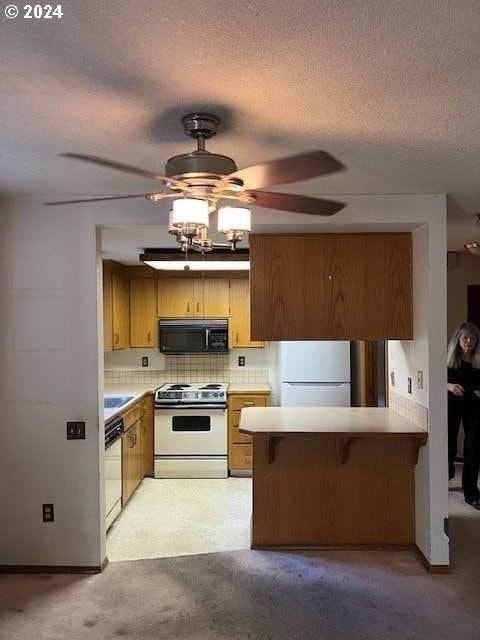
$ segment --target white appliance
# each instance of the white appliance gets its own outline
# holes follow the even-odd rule
[[[192,383],[178,384],[164,384],[155,393],[154,439],[155,445],[154,476],[158,478],[226,478],[228,474],[227,451],[227,394],[228,384],[216,383]]]
[[[280,370],[281,392],[280,405],[288,407],[342,407],[351,405],[350,374],[350,343],[335,341],[289,341],[280,343]]]
[[[105,514],[106,516],[105,527],[107,531],[121,510],[122,488],[122,457],[121,455],[123,427],[123,418],[119,417],[109,422],[105,425],[105,452],[104,456],[105,474]]]

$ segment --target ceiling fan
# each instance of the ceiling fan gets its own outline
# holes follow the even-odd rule
[[[165,175],[91,155],[64,153],[62,157],[83,161],[152,179],[162,183],[161,190],[141,194],[46,202],[42,204],[49,206],[127,199],[144,197],[154,202],[172,198],[180,219],[180,206],[183,200],[194,201],[205,208],[203,216],[216,209],[221,200],[240,208],[250,205],[286,211],[322,216],[332,216],[346,205],[340,202],[306,196],[264,191],[265,187],[275,186],[333,173],[345,169],[342,164],[326,152],[317,150],[264,162],[239,170],[232,159],[224,155],[208,152],[205,148],[205,141],[216,135],[220,120],[217,116],[207,113],[194,113],[183,116],[182,122],[186,134],[197,141],[197,150],[168,158],[165,168]],[[176,224],[177,234],[188,238],[188,230]],[[190,228],[190,239],[198,236],[198,229],[203,227],[200,221],[196,226],[196,233]],[[235,244],[242,237],[234,234],[226,237]]]

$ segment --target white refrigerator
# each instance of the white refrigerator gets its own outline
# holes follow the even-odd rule
[[[280,343],[280,372],[281,392],[280,405],[286,407],[347,407],[351,405],[350,377],[350,343],[334,341],[289,341]]]

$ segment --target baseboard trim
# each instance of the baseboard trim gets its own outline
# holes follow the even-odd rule
[[[251,550],[280,550],[284,549],[293,550],[293,549],[304,550],[377,550],[400,551],[413,551],[415,546],[411,543],[345,543],[341,544],[337,543],[327,544],[273,544],[251,543]]]
[[[62,574],[94,574],[101,573],[105,568],[108,563],[108,558],[106,557],[101,566],[65,566],[43,565],[0,565],[0,573],[7,574],[35,574],[39,573]]]
[[[425,568],[428,573],[437,574],[451,574],[452,570],[450,564],[446,565],[432,565],[427,559],[419,547],[415,543],[414,548],[414,552],[417,558],[421,565]]]

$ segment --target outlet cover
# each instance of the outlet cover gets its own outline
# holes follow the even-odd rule
[[[148,367],[149,365],[148,357],[145,356],[141,358],[141,363],[142,367]]]
[[[77,422],[67,422],[67,440],[85,439],[86,435],[85,429],[86,427],[85,422],[75,421]]]
[[[394,371],[391,371],[390,375],[391,385],[393,388],[395,385],[395,376]]]
[[[238,366],[245,366],[245,356],[239,356],[238,359]]]
[[[417,374],[417,386],[419,389],[423,389],[423,371],[418,371]]]
[[[407,390],[409,394],[412,394],[412,379],[413,378],[409,377],[407,379]]]
[[[54,507],[53,503],[49,503],[47,504],[43,504],[42,507],[43,522],[53,522],[54,520]]]

